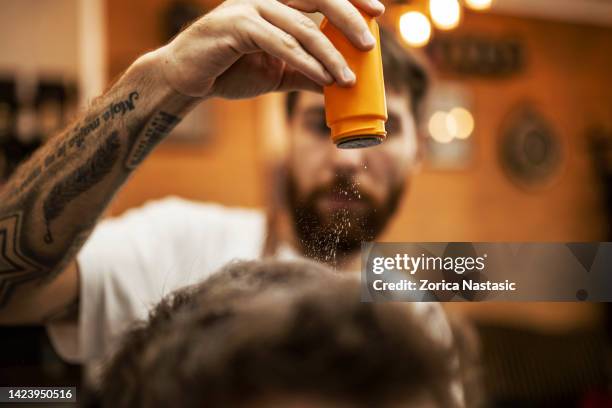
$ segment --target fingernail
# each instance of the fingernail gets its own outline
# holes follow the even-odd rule
[[[385,8],[384,4],[377,0],[370,0],[370,4],[372,8],[382,13],[383,12],[385,11]]]
[[[367,47],[370,47],[374,45],[376,41],[375,39],[369,30],[365,30],[362,34],[361,41],[362,39],[362,44]]]
[[[356,77],[354,73],[349,68],[345,66],[343,69],[343,78],[346,82],[353,83],[356,79]]]

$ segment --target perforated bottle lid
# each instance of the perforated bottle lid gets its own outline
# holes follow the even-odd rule
[[[375,135],[364,135],[362,136],[355,136],[348,138],[337,141],[336,147],[343,149],[348,149],[363,148],[368,147],[375,146],[383,142],[383,138]]]

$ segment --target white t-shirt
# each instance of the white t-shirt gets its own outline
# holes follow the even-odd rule
[[[131,210],[121,217],[104,221],[97,226],[77,257],[80,273],[80,306],[78,323],[49,323],[47,329],[55,349],[67,361],[86,364],[98,361],[110,353],[123,333],[137,320],[146,319],[149,310],[159,302],[161,298],[176,289],[201,281],[230,261],[256,259],[261,256],[266,234],[266,220],[263,212],[250,209],[229,208],[216,204],[202,203],[171,197],[148,204],[138,209]],[[449,342],[452,336],[445,314],[438,303],[412,303],[411,310],[424,320],[434,341]],[[287,246],[281,246],[277,252],[277,259],[295,259],[300,256]]]
[[[194,202],[174,197],[169,197],[126,212],[123,216],[101,222],[94,230],[77,257],[80,273],[80,306],[78,323],[54,323],[47,326],[52,343],[60,356],[69,362],[86,363],[103,357],[112,349],[120,335],[136,320],[146,318],[149,310],[165,295],[183,286],[200,282],[229,261],[239,259],[257,259],[261,254],[265,237],[266,224],[264,212],[248,209],[230,208],[215,204]]]

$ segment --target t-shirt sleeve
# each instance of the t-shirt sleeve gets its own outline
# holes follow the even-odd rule
[[[78,323],[54,323],[47,326],[52,343],[60,355],[67,361],[84,363],[104,357],[112,350],[121,334],[137,320],[146,318],[149,310],[164,296],[173,290],[203,278],[218,266],[214,259],[217,242],[214,238],[216,226],[222,222],[222,212],[215,206],[203,206],[196,212],[183,200],[171,198],[148,204],[141,208],[129,211],[121,217],[104,221],[97,226],[77,256],[80,284],[80,307]],[[193,222],[210,225],[205,236],[201,236],[202,231],[194,231]]]

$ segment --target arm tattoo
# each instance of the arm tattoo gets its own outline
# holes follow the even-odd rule
[[[172,129],[180,120],[179,116],[197,103],[197,99],[177,95],[167,88],[156,89],[152,86],[154,77],[148,77],[151,67],[145,64],[128,71],[107,94],[97,100],[86,116],[62,134],[52,138],[14,174],[0,194],[0,314],[15,298],[18,305],[28,297],[15,296],[16,290],[26,283],[42,284],[55,276],[76,253],[87,238],[96,221],[115,193],[131,172]],[[126,92],[125,83],[138,88]]]
[[[125,165],[126,169],[133,169],[143,161],[144,159],[157,144],[160,141],[181,121],[178,117],[163,111],[160,111],[154,115],[150,121],[135,141],[126,160]]]
[[[118,133],[115,130],[84,164],[53,186],[49,194],[43,203],[43,212],[47,229],[44,240],[47,244],[52,243],[53,239],[50,228],[50,222],[60,216],[67,204],[91,188],[105,177],[113,168],[119,156],[120,144]]]
[[[22,226],[22,212],[17,211],[0,219],[0,308],[5,305],[17,286],[41,277],[45,275],[45,268],[37,263],[29,257],[23,254],[20,247]]]

